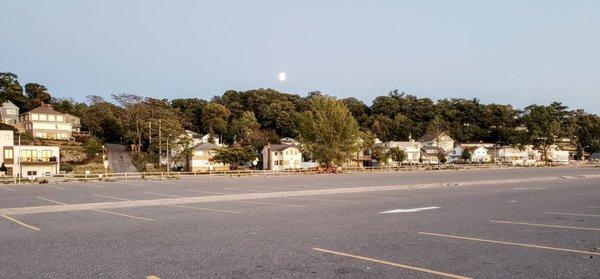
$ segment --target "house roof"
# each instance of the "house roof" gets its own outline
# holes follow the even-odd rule
[[[15,104],[8,100],[3,103],[2,104],[3,108],[5,106],[9,106],[18,108]]]
[[[294,145],[282,144],[270,144],[270,151],[282,151],[289,148],[296,148],[298,147]]]
[[[206,142],[202,143],[200,143],[194,146],[194,150],[215,150],[220,148],[222,148],[214,144]]]
[[[54,110],[53,110],[51,106],[42,104],[42,105],[36,108],[24,113],[25,114],[30,113],[34,113],[51,114],[61,115],[63,114]]]
[[[429,142],[434,140],[442,135],[445,135],[445,132],[441,132],[437,133],[427,133],[417,140],[420,142]]]

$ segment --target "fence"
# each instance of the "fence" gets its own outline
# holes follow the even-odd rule
[[[51,183],[75,181],[105,181],[138,180],[163,180],[196,179],[238,178],[245,177],[306,175],[325,174],[326,172],[315,169],[291,169],[278,171],[272,170],[234,170],[218,171],[196,172],[151,172],[92,174],[59,174],[49,177],[39,178],[33,181],[26,177],[21,178],[21,182],[34,182]],[[409,165],[395,166],[373,167],[342,167],[337,169],[336,173],[384,173],[433,170],[458,170],[481,169],[491,169],[506,168],[511,167],[505,165],[483,164],[450,164],[446,165]],[[15,178],[10,176],[0,176],[0,183],[15,183]]]

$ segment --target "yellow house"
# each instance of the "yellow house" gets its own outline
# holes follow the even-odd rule
[[[216,163],[212,161],[216,153],[216,149],[222,148],[214,144],[206,142],[197,144],[194,148],[193,154],[190,160],[191,160],[190,164],[192,172],[198,172],[217,171],[228,170],[230,166],[220,163]]]

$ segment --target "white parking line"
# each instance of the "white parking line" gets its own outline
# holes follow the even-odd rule
[[[208,191],[192,190],[187,190],[185,191],[192,192],[202,193],[217,194],[232,194],[230,193],[218,192]]]
[[[109,214],[125,217],[126,217],[143,220],[148,221],[155,221],[155,220],[147,218],[135,216],[130,215],[126,214],[118,213],[109,211],[94,209],[93,211]]]
[[[545,212],[546,214],[559,215],[577,216],[586,217],[595,217],[600,218],[600,215],[588,214],[571,213],[567,213],[551,212]]]
[[[554,228],[571,229],[578,230],[599,231],[600,231],[600,228],[579,227],[568,226],[554,225],[541,224],[531,223],[517,222],[507,221],[491,220],[489,221],[493,223],[508,224],[520,225],[529,226],[543,227]]]
[[[111,196],[102,195],[96,194],[92,194],[97,197],[98,197],[111,199],[125,201],[129,201],[129,199],[125,199]]]
[[[207,208],[201,207],[190,206],[178,205],[163,205],[165,206],[181,208],[195,209],[199,210],[212,211],[218,212],[233,213],[240,213],[242,212],[236,211],[224,210]]]
[[[159,196],[175,198],[184,198],[187,196],[181,196],[173,195],[163,194],[148,192],[143,192],[143,194]]]
[[[66,205],[66,203],[59,202],[54,200],[48,199],[47,198],[37,197],[38,199],[46,201],[57,204],[62,205]]]
[[[278,206],[295,207],[301,207],[305,208],[309,206],[299,205],[284,204],[276,203],[260,202],[242,201],[235,201],[231,200],[233,201],[228,201],[231,202],[246,203],[251,204],[268,205]]]
[[[15,190],[4,186],[0,186],[0,188],[14,192],[15,192]]]

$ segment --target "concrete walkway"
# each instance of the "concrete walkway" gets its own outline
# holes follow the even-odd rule
[[[122,173],[126,172],[131,173],[137,173],[137,170],[133,164],[128,152],[126,151],[124,146],[117,144],[106,144],[107,153],[108,157],[109,165],[109,171],[116,173]]]

